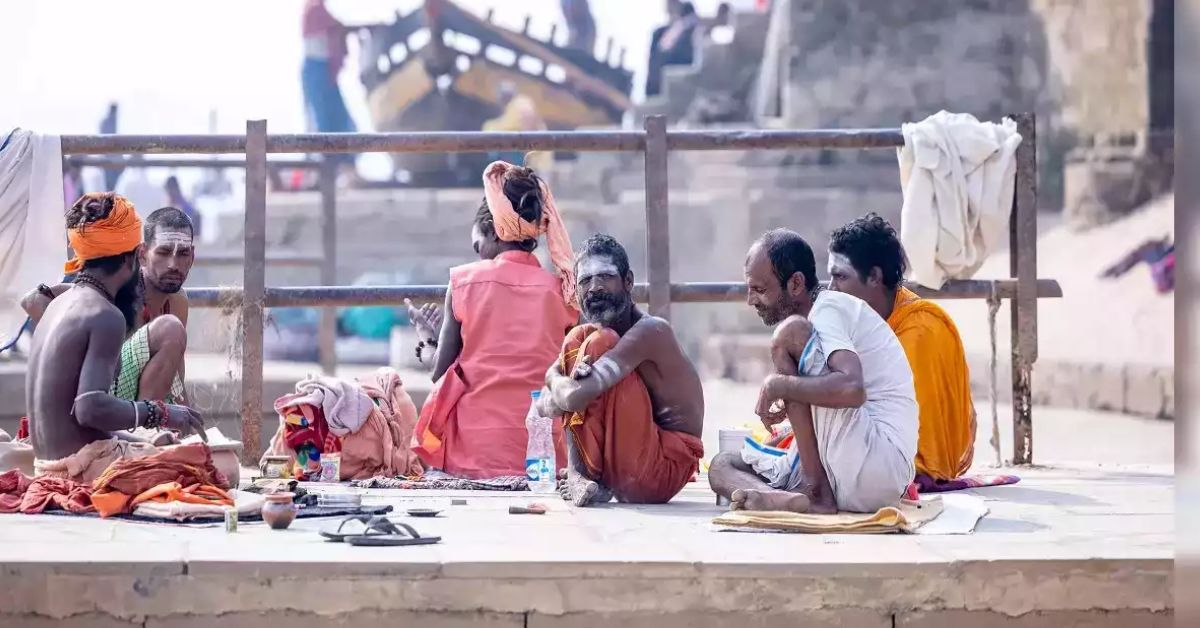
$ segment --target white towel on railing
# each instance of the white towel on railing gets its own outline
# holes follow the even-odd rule
[[[67,247],[64,217],[65,205],[60,140],[57,135],[44,135],[16,128],[9,135],[0,131],[0,143],[4,146],[0,153],[0,345],[5,344],[20,327],[26,316],[19,306],[19,297],[40,283],[56,284],[61,280]]]
[[[1002,244],[1008,225],[1013,200],[1016,167],[1015,152],[1022,139],[1013,120],[1007,117],[999,124],[978,121],[974,116],[941,111],[920,122],[901,125],[905,144],[898,152],[903,200],[901,215],[901,240],[909,260],[909,280],[937,290],[949,279],[968,279],[975,273],[989,254]]]

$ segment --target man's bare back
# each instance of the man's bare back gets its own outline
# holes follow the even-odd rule
[[[34,334],[26,384],[26,397],[29,401],[32,443],[38,456],[45,459],[57,459],[73,454],[86,444],[111,437],[110,433],[80,424],[73,415],[72,409],[77,395],[88,390],[107,390],[113,381],[126,328],[125,320],[121,312],[96,290],[82,285],[66,291],[48,305]],[[90,383],[93,387],[84,387],[83,383]]]

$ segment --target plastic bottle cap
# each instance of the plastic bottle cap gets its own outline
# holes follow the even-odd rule
[[[531,392],[531,399],[536,400],[540,399],[541,390],[537,390]]]

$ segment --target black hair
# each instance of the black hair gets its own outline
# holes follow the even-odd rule
[[[631,273],[627,253],[623,246],[612,236],[605,234],[596,234],[591,236],[585,241],[576,257],[576,263],[583,258],[595,255],[601,255],[609,257],[617,267],[619,273],[622,279],[627,278]]]
[[[681,6],[680,16],[687,17],[696,14],[696,11],[693,2],[684,2]]]
[[[878,267],[881,271],[883,284],[889,289],[895,289],[901,282],[907,270],[907,259],[895,229],[890,223],[876,213],[872,212],[854,220],[832,232],[829,247],[830,251],[847,257],[859,275],[861,280],[865,281],[873,268]]]
[[[756,242],[766,251],[781,287],[785,290],[791,277],[798,272],[804,276],[806,290],[811,291],[819,286],[816,274],[815,259],[812,249],[798,233],[787,229],[779,228],[767,232]]]
[[[513,208],[522,219],[533,224],[537,224],[542,220],[544,200],[542,188],[542,180],[532,169],[521,167],[514,167],[504,179],[503,191]],[[495,225],[485,197],[478,210],[474,222],[485,237],[495,237]],[[514,244],[521,250],[532,252],[537,246],[537,238],[532,238]]]
[[[194,236],[194,226],[189,216],[183,210],[170,206],[154,210],[146,219],[143,228],[144,240],[148,245],[154,241],[155,234],[159,227],[171,229],[186,229],[189,234]]]
[[[108,217],[114,207],[115,201],[115,194],[111,193],[96,195],[86,195],[79,198],[68,210],[66,214],[66,228],[71,229],[85,229],[90,224]],[[136,253],[136,247],[130,251],[99,258],[90,259],[83,262],[83,269],[88,270],[95,270],[107,275],[113,274],[129,264],[131,259]]]

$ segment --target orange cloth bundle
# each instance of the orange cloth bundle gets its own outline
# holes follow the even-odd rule
[[[173,447],[147,457],[135,459],[122,459],[115,462],[93,483],[92,504],[101,515],[106,517],[131,511],[135,498],[164,484],[176,483],[181,486],[206,485],[222,489],[229,488],[227,480],[213,465],[210,449],[203,442]]]
[[[150,501],[165,503],[176,501],[204,505],[211,505],[234,506],[234,499],[225,491],[215,486],[202,484],[194,484],[184,488],[179,482],[168,482],[153,487],[133,498],[129,504],[131,510],[142,503]]]
[[[565,225],[556,207],[553,195],[547,185],[542,181],[541,188],[544,200],[542,218],[539,224],[528,223],[517,213],[503,191],[505,177],[516,167],[504,161],[495,161],[485,168],[483,175],[485,198],[495,226],[496,235],[504,242],[518,242],[535,238],[545,233],[551,260],[561,280],[564,299],[568,307],[577,308],[575,285],[573,250]]]
[[[75,204],[76,206],[96,201],[104,202],[110,196],[113,206],[107,217],[75,228],[68,229],[68,241],[76,256],[64,264],[64,272],[68,274],[79,272],[83,267],[84,261],[127,253],[138,247],[142,242],[142,223],[135,211],[133,204],[123,197],[110,192],[84,194]]]

